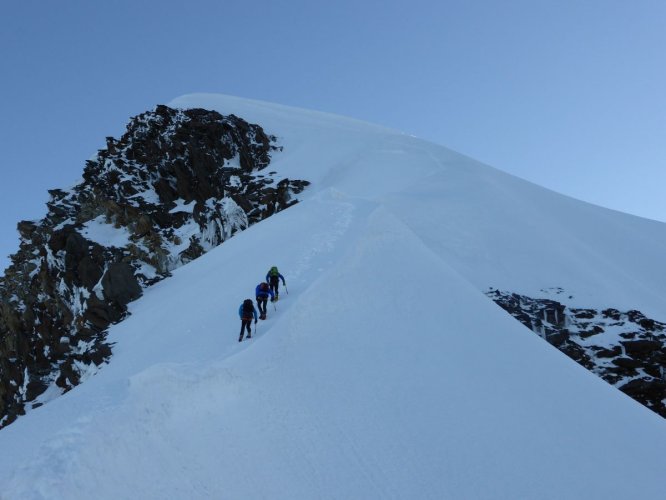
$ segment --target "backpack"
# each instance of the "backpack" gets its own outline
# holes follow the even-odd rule
[[[269,274],[272,277],[277,277],[279,276],[279,272],[277,266],[276,268],[275,266],[270,269]]]
[[[245,299],[243,303],[242,309],[244,318],[252,318],[253,316],[254,308],[253,301],[250,299]]]
[[[260,287],[262,291],[267,291],[269,289],[269,285],[267,283],[263,282]]]

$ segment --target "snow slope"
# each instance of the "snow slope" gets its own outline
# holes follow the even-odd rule
[[[0,467],[0,499],[156,498],[362,498],[659,498],[666,486],[666,426],[662,419],[582,368],[519,324],[482,293],[491,286],[538,296],[560,286],[581,305],[639,309],[661,321],[666,320],[662,257],[666,248],[666,226],[592,206],[534,186],[436,145],[377,126],[320,113],[214,95],[189,95],[172,102],[173,107],[201,106],[239,115],[278,136],[284,148],[271,165],[282,176],[312,180],[305,201],[248,229],[151,288],[130,307],[132,316],[110,330],[116,345],[110,365],[80,387],[32,412],[0,432]],[[279,265],[289,287],[252,340],[239,344],[237,309],[272,265]]]

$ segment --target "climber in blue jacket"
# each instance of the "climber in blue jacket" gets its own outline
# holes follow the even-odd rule
[[[274,294],[266,282],[263,282],[256,286],[255,292],[256,300],[260,315],[260,319],[264,320],[266,319],[268,298],[270,295],[272,301],[276,300]]]

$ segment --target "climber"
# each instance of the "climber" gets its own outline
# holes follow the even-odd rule
[[[282,283],[286,288],[286,283],[284,278],[279,272],[277,267],[273,266],[266,275],[266,282],[268,282],[272,291],[274,292],[275,300],[276,302],[279,297],[279,280],[282,279]]]
[[[241,325],[241,329],[239,339],[240,343],[243,339],[245,329],[247,328],[247,338],[250,339],[251,337],[251,324],[253,316],[254,318],[254,322],[256,326],[257,320],[257,312],[251,299],[246,299],[240,306],[238,311],[242,322]]]
[[[266,282],[261,282],[256,288],[255,292],[256,300],[260,315],[260,319],[265,320],[266,318],[266,312],[268,297],[270,295],[271,301],[275,301],[274,293]]]

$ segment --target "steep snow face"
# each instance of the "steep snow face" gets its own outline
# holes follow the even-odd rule
[[[317,189],[331,187],[348,195],[380,202],[413,230],[426,245],[482,290],[492,287],[520,292],[535,297],[558,295],[561,302],[590,307],[614,307],[621,310],[640,308],[645,314],[666,321],[666,266],[662,264],[666,249],[666,225],[603,208],[564,196],[502,172],[438,145],[374,125],[324,114],[252,101],[241,101],[223,96],[197,94],[178,98],[170,104],[175,107],[207,106],[241,115],[257,122],[279,137],[286,150],[277,160],[287,176],[307,175]]]
[[[546,295],[555,287],[567,290],[572,299],[647,311],[659,321],[665,318],[660,282],[666,232],[663,225],[608,211],[551,193],[442,148],[381,127],[318,113],[219,96],[193,95],[171,102],[174,107],[203,107],[234,113],[276,135],[284,149],[272,159],[282,175],[313,181],[303,202],[249,228],[151,288],[130,307],[131,317],[111,329],[109,340],[116,342],[112,363],[85,384],[22,418],[0,433],[0,463],[3,499],[81,498],[595,498],[659,497],[664,490],[666,428],[663,420],[593,375],[529,332],[484,295],[489,286]],[[279,266],[289,285],[250,341],[238,344],[238,307],[273,264]]]

